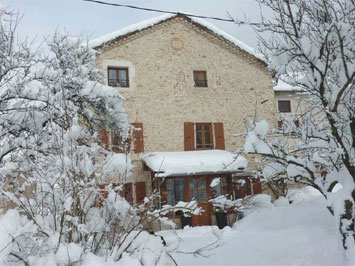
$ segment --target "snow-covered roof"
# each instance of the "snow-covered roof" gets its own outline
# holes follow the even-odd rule
[[[113,32],[93,40],[88,43],[92,48],[96,48],[116,39],[145,29],[170,19],[174,17],[179,16],[183,17],[193,22],[232,43],[241,49],[257,58],[265,63],[265,57],[260,53],[256,51],[251,47],[227,33],[221,30],[212,24],[202,19],[196,18],[192,18],[185,15],[179,14],[166,14],[164,15],[148,19]]]
[[[299,87],[293,86],[281,80],[278,80],[276,84],[273,87],[274,91],[280,91],[278,92],[287,91],[301,91],[303,90]]]
[[[142,159],[147,166],[160,177],[190,175],[206,174],[219,173],[234,173],[243,171],[247,166],[247,160],[241,156],[228,151],[220,150],[204,150],[202,151],[167,152],[154,152],[143,154]]]

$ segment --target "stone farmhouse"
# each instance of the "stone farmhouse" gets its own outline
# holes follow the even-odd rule
[[[135,128],[132,134],[132,162],[134,167],[130,176],[125,179],[125,197],[133,204],[140,203],[148,193],[154,190],[159,191],[161,197],[159,205],[167,204],[174,205],[180,201],[196,200],[205,211],[203,215],[195,216],[188,220],[179,217],[179,213],[175,213],[173,218],[182,226],[186,224],[199,225],[216,224],[216,219],[212,205],[208,200],[219,195],[229,194],[236,198],[242,198],[247,195],[262,193],[262,185],[249,174],[255,167],[252,157],[245,159],[232,153],[243,146],[243,138],[235,135],[245,130],[243,115],[257,115],[258,120],[264,119],[273,125],[277,124],[272,78],[262,57],[249,47],[205,21],[178,14],[158,17],[133,25],[90,42],[91,46],[97,51],[97,67],[103,70],[105,83],[118,89],[126,100],[125,105],[129,120]],[[101,134],[105,147],[115,152],[123,152],[118,146],[121,142],[120,138],[108,129],[103,129]],[[121,182],[114,179],[110,182]]]

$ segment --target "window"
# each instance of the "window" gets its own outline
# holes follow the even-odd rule
[[[247,196],[252,194],[252,186],[255,184],[248,178],[250,177],[233,177],[232,184],[232,188],[234,199],[238,199],[243,198]],[[253,192],[257,192],[257,188],[256,190]],[[253,193],[256,194],[258,193]]]
[[[109,67],[108,70],[108,84],[109,86],[120,87],[129,87],[129,81],[128,68],[117,68]]]
[[[196,123],[196,148],[199,149],[212,149],[214,148],[213,139],[213,135],[212,124],[210,123]]]
[[[131,151],[131,145],[134,145],[132,150],[136,153],[144,152],[143,128],[143,123],[132,123],[134,129],[130,130],[127,138],[125,139],[118,133],[114,131],[107,131],[103,129],[99,129],[99,133],[101,140],[101,144],[106,150],[110,150],[117,153],[125,153]]]
[[[225,177],[216,177],[215,179],[214,177],[210,185],[211,198],[215,198],[219,196],[228,194],[228,187],[227,178]],[[212,186],[213,182],[215,184]]]
[[[278,120],[278,127],[280,130],[283,126],[283,120]],[[297,128],[300,127],[300,123],[298,119],[297,119],[295,120],[294,121],[295,125]]]
[[[125,183],[124,185],[123,192],[124,198],[125,198],[127,202],[132,203],[132,183]]]
[[[288,100],[284,100],[282,101],[278,101],[278,106],[279,112],[286,113],[292,112],[291,111],[291,102]]]
[[[246,181],[243,179],[238,179],[233,185],[234,189],[234,195],[235,199],[237,199],[244,198],[248,193],[248,189]]]
[[[168,192],[167,197],[167,204],[171,205],[172,206],[176,205],[179,201],[184,201],[184,179],[182,178],[176,178],[174,179],[166,179],[166,188]]]
[[[131,147],[131,139],[129,136],[127,139],[123,140],[122,135],[121,137],[118,133],[112,132],[111,135],[111,150],[114,152],[118,153],[122,153],[129,152]]]
[[[193,71],[194,82],[194,86],[197,87],[207,87],[207,78],[206,71]]]
[[[283,120],[278,120],[278,128],[281,129],[283,125]]]
[[[208,123],[204,123],[184,122],[184,151],[190,151],[202,149],[218,149],[223,150],[225,149],[224,132],[224,127],[222,122]]]
[[[189,186],[190,200],[195,200],[198,202],[206,202],[207,200],[206,181],[206,179],[204,178],[190,178],[189,182]]]

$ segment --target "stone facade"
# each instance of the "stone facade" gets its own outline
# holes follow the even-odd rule
[[[125,106],[130,122],[142,122],[144,129],[144,152],[171,151],[184,151],[184,122],[223,122],[225,143],[226,150],[233,151],[243,146],[243,139],[232,135],[245,131],[245,126],[243,120],[244,115],[254,116],[256,110],[258,120],[265,119],[273,125],[276,124],[274,93],[272,86],[272,78],[263,62],[231,43],[216,35],[201,28],[182,17],[177,16],[156,25],[119,39],[97,49],[97,65],[103,72],[107,83],[107,67],[129,67],[130,88],[117,88],[126,99]],[[139,154],[134,154],[132,159],[136,166],[131,177],[132,181],[146,181],[150,176],[148,172],[144,173]],[[208,87],[194,87],[193,70],[207,71]]]

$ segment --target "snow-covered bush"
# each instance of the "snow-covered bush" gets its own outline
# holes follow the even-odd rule
[[[293,119],[285,119],[281,130],[274,130],[272,138],[266,121],[258,122],[247,120],[248,131],[244,148],[245,152],[263,155],[267,168],[262,175],[267,179],[271,179],[276,176],[285,176],[296,181],[300,181],[315,188],[325,197],[329,200],[329,209],[337,219],[344,247],[348,255],[355,254],[355,104],[355,2],[347,0],[332,1],[320,0],[309,1],[303,0],[286,1],[280,0],[258,0],[261,4],[274,11],[275,17],[269,20],[264,19],[261,24],[257,27],[257,31],[271,33],[271,39],[261,39],[261,48],[275,77],[295,88],[299,88],[306,96],[308,101],[305,111],[301,116],[301,125],[297,126]],[[332,193],[334,187],[339,182],[343,188],[336,193]],[[294,137],[293,143],[288,142],[289,135]]]
[[[99,129],[109,129],[119,133],[124,140],[127,136],[130,128],[123,105],[123,99],[116,89],[102,84],[102,76],[95,66],[95,52],[90,49],[83,38],[71,36],[67,33],[56,32],[52,37],[47,39],[49,55],[44,55],[26,43],[15,39],[17,22],[13,15],[0,7],[0,204],[7,203],[7,207],[11,209],[5,214],[0,214],[0,263],[8,265],[83,265],[91,258],[101,257],[105,261],[131,260],[144,265],[165,265],[166,253],[160,238],[150,235],[144,231],[148,223],[160,218],[169,210],[175,210],[172,206],[155,211],[150,209],[157,196],[149,195],[140,206],[132,207],[120,194],[121,188],[132,167],[128,151],[124,153],[111,153],[101,146]],[[188,206],[178,206],[178,210],[192,208]],[[115,180],[115,184],[108,185],[109,180]]]
[[[8,212],[0,215],[0,265],[86,265],[94,260],[103,265],[118,262],[140,265],[166,265],[166,261],[169,257],[164,248],[161,238],[150,234],[145,231],[155,219],[172,224],[164,217],[168,212],[180,210],[184,212],[197,214],[199,209],[196,203],[180,203],[176,206],[164,206],[159,210],[154,210],[154,203],[157,198],[156,194],[148,195],[140,205],[132,206],[121,195],[122,185],[131,171],[130,150],[123,153],[114,153],[105,149],[101,144],[100,129],[111,130],[119,134],[124,143],[130,129],[125,111],[122,105],[124,100],[116,89],[102,84],[102,75],[95,65],[95,52],[90,48],[84,38],[72,36],[66,32],[57,32],[46,40],[49,54],[42,54],[31,46],[14,38],[17,24],[16,18],[4,8],[0,8],[0,204],[7,203]]]

